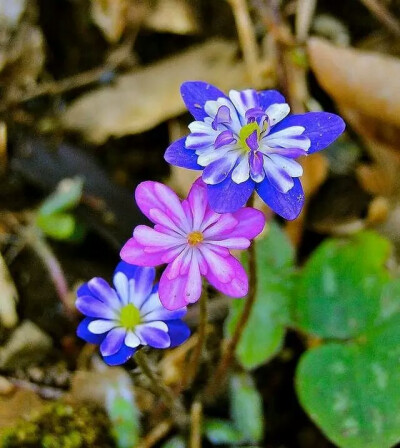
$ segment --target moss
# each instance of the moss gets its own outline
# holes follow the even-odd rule
[[[32,416],[29,420],[22,421],[14,427],[7,430],[3,435],[0,441],[1,448],[13,448],[17,447],[31,448],[35,447],[52,448],[111,448],[116,447],[110,433],[110,423],[106,414],[101,408],[90,405],[69,405],[59,402],[48,405],[40,414]]]

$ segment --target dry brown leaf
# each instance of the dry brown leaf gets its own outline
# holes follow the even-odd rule
[[[313,38],[308,41],[308,50],[311,67],[321,85],[341,106],[353,109],[367,116],[400,126],[400,59],[372,52],[368,52],[355,49],[337,47],[322,39]]]
[[[117,42],[120,38],[126,26],[126,21],[128,4],[128,0],[91,0],[91,14],[93,22],[95,23],[102,32],[106,39],[111,43]]]
[[[244,68],[242,63],[236,61],[236,45],[229,41],[214,39],[179,54],[129,74],[120,76],[114,85],[100,88],[82,96],[72,103],[61,118],[63,126],[67,129],[82,132],[89,141],[99,144],[104,142],[110,136],[119,137],[128,134],[133,134],[142,132],[152,128],[162,122],[178,115],[184,111],[185,107],[179,93],[180,86],[184,81],[198,79],[218,85],[223,90],[243,87],[247,82]]]
[[[144,21],[144,26],[155,31],[162,32],[167,32],[184,35],[197,33],[199,30],[199,24],[196,18],[194,7],[194,3],[189,0],[158,0],[147,16]]]
[[[18,300],[18,293],[12,278],[10,274],[7,266],[3,258],[0,253],[0,292],[1,290],[0,299],[0,322],[4,327],[8,328],[12,328],[17,324],[18,320],[18,316],[16,310],[16,304]]]
[[[5,396],[0,396],[0,430],[12,426],[22,418],[28,418],[34,411],[38,411],[44,407],[44,403],[36,393],[28,389],[17,389],[14,394]]]

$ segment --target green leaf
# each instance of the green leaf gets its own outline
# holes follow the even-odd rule
[[[108,386],[106,396],[106,409],[112,425],[112,433],[116,441],[118,448],[130,448],[134,446],[138,443],[140,434],[140,427],[139,412],[136,405],[130,381],[119,381],[118,383],[114,382]]]
[[[68,178],[61,181],[57,188],[57,190],[46,199],[38,210],[39,216],[46,216],[70,210],[77,206],[79,203],[81,198],[83,185],[83,180],[77,177],[78,178]]]
[[[244,373],[240,374],[231,375],[230,383],[231,416],[235,426],[243,436],[247,442],[255,443],[259,442],[263,439],[264,425],[262,403],[262,399],[256,387],[252,378],[249,374]]]
[[[42,231],[45,235],[57,240],[66,240],[72,237],[75,233],[77,224],[75,218],[71,214],[65,213],[58,213],[50,215],[38,215],[36,220],[36,224]]]
[[[184,438],[180,436],[175,436],[171,438],[162,445],[162,448],[186,448],[186,443]]]
[[[384,286],[388,281],[390,277],[384,265],[390,253],[391,247],[388,241],[374,232],[362,232],[348,239],[330,239],[320,245],[307,262],[296,290],[297,298],[295,302],[294,319],[297,325],[306,331],[324,338],[337,338],[344,339],[355,336],[373,326],[380,313],[380,297]]]
[[[258,285],[256,299],[248,321],[236,350],[236,356],[245,369],[253,369],[263,364],[281,350],[285,333],[285,326],[289,321],[289,303],[292,295],[294,251],[287,238],[278,225],[272,221],[269,226],[269,231],[266,237],[257,241],[256,252],[258,266],[257,271]],[[228,335],[232,335],[243,310],[246,298],[232,301],[229,315],[225,323],[225,330]]]
[[[234,425],[231,421],[227,420],[217,419],[207,419],[204,423],[204,427],[203,429],[206,436],[211,443],[215,445],[238,444],[243,443],[245,440],[244,436],[241,433]]]
[[[391,319],[354,342],[346,344],[330,343],[307,352],[300,361],[296,375],[297,392],[301,403],[310,416],[333,442],[343,448],[388,448],[400,441],[400,370],[399,366],[400,354],[400,314]]]

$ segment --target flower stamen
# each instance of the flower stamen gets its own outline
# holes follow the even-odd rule
[[[120,325],[128,330],[133,330],[133,328],[137,326],[140,322],[141,318],[139,309],[135,307],[132,303],[128,303],[130,304],[126,305],[121,309],[120,314]]]
[[[203,234],[199,231],[194,231],[190,233],[189,233],[187,237],[188,244],[191,246],[196,246],[201,243],[204,239],[204,238]]]

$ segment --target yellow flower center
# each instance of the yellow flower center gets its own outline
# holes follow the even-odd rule
[[[249,147],[246,141],[246,140],[256,129],[258,138],[260,135],[260,130],[259,126],[256,122],[252,122],[242,127],[239,134],[239,143],[243,151],[246,153],[250,152],[251,149]]]
[[[188,244],[191,246],[195,246],[202,242],[204,239],[204,238],[203,234],[199,231],[195,231],[190,233],[189,233],[187,237]]]
[[[132,330],[135,326],[139,324],[141,319],[139,309],[137,308],[132,304],[128,304],[123,307],[120,312],[120,325],[128,330]]]

